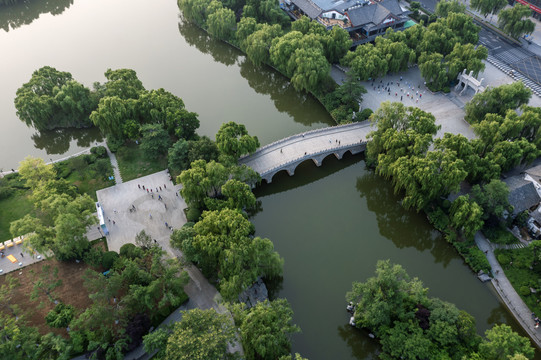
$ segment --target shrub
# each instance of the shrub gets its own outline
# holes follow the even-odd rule
[[[96,157],[101,158],[107,157],[107,151],[105,147],[103,146],[96,146],[98,147],[93,147],[90,149],[90,153],[96,155]]]
[[[191,207],[186,210],[186,217],[188,222],[197,222],[199,219],[201,215],[201,211],[197,208],[193,207]]]
[[[114,153],[118,151],[118,150],[124,143],[124,139],[120,139],[112,136],[108,136],[106,140],[108,146],[110,151]]]
[[[510,260],[508,256],[504,254],[499,254],[497,257],[498,262],[503,265],[509,264]]]
[[[465,257],[466,263],[476,272],[482,270],[486,272],[490,271],[491,267],[485,255],[481,250],[476,247],[469,248]]]
[[[525,296],[527,296],[531,294],[531,292],[528,286],[521,286],[519,290],[520,294],[520,295]]]
[[[89,251],[85,253],[83,257],[83,261],[93,267],[98,267],[102,265],[102,259],[104,252],[101,247],[91,247]]]
[[[49,326],[57,328],[61,328],[66,327],[70,323],[74,316],[74,310],[73,306],[60,303],[55,306],[55,308],[48,313],[45,318],[46,322]]]
[[[368,119],[371,115],[373,113],[372,109],[368,108],[365,108],[357,115],[355,120],[358,121],[364,121]]]
[[[105,252],[102,257],[102,265],[104,269],[110,269],[113,265],[116,260],[119,256],[118,253],[117,253],[113,251],[107,251],[109,252]]]
[[[131,259],[140,258],[143,254],[143,253],[142,249],[131,243],[128,243],[123,245],[120,249],[120,256],[122,257],[126,257]]]

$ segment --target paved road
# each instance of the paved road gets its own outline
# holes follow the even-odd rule
[[[535,329],[530,309],[528,307],[520,297],[507,278],[503,270],[497,260],[493,251],[492,245],[479,231],[475,236],[475,241],[480,250],[486,253],[486,256],[492,268],[493,277],[492,284],[507,307],[513,314],[516,319],[534,342],[538,348],[541,348],[541,328]]]

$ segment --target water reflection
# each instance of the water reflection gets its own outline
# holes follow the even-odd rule
[[[368,171],[361,177],[357,178],[356,187],[361,198],[366,198],[367,206],[370,211],[376,214],[380,234],[394,243],[397,248],[413,247],[420,251],[429,250],[433,250],[435,244],[435,240],[441,235],[435,230],[428,226],[421,226],[420,221],[422,220],[421,216],[413,211],[408,211],[402,208],[400,204],[400,197],[394,193],[391,183],[378,176],[372,171]],[[406,237],[402,235],[406,233],[410,235]]]
[[[352,155],[348,151],[341,160],[336,159],[333,155],[329,156],[323,161],[322,166],[318,167],[314,164],[312,160],[307,160],[302,163],[296,168],[294,176],[290,176],[284,171],[277,173],[273,178],[273,182],[269,184],[264,183],[253,190],[257,198],[280,193],[301,187],[325,178],[337,172],[363,160],[363,155]]]
[[[211,55],[214,60],[227,66],[234,65],[242,54],[239,50],[219,40],[213,38],[197,26],[183,18],[182,14],[179,14],[179,19],[178,28],[181,35],[190,46],[194,46],[202,53]]]
[[[297,122],[307,126],[321,123],[322,117],[329,126],[335,125],[334,121],[326,112],[322,105],[312,96],[304,92],[296,91],[287,78],[275,70],[267,66],[259,67],[254,66],[250,60],[245,57],[241,51],[228,44],[210,37],[207,33],[180,16],[180,20],[178,24],[179,31],[189,45],[195,47],[203,53],[211,55],[214,60],[228,66],[236,64],[240,67],[240,75],[246,79],[251,88],[260,94],[269,95],[278,111],[287,114]]]
[[[310,127],[315,124],[320,123],[323,117],[322,114],[326,112],[323,106],[311,95],[305,92],[296,91],[287,78],[277,71],[268,67],[257,67],[248,59],[245,56],[240,63],[240,75],[247,80],[250,87],[258,93],[268,95],[273,101],[276,108],[279,112],[286,113],[296,121]],[[336,125],[328,113],[326,117],[329,126]]]
[[[22,26],[30,24],[42,14],[47,13],[54,15],[59,15],[73,4],[74,0],[27,0],[13,5],[0,7],[0,28],[7,32]]]
[[[35,148],[46,151],[49,154],[62,154],[68,151],[70,147],[70,143],[75,139],[77,146],[84,148],[90,147],[96,142],[101,142],[103,138],[98,128],[92,127],[93,128],[81,129],[61,129],[34,133],[31,138],[34,142]]]
[[[345,324],[337,328],[337,332],[340,337],[348,346],[351,350],[351,356],[358,359],[377,359],[379,352],[379,343],[374,339],[369,338],[367,330],[358,329],[353,327],[348,324]]]

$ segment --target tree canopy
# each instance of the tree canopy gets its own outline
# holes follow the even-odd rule
[[[50,130],[58,128],[77,127],[89,127],[91,123],[88,118],[89,114],[97,106],[97,97],[90,90],[74,80],[69,72],[61,72],[52,67],[45,66],[33,72],[30,82],[25,83],[17,90],[15,102],[18,117],[29,126],[33,126],[38,130]]]
[[[515,38],[518,38],[526,34],[531,34],[535,29],[535,25],[529,18],[531,15],[531,10],[528,6],[518,3],[511,8],[500,11],[498,18],[498,23],[504,32]],[[504,0],[499,0],[505,2]]]

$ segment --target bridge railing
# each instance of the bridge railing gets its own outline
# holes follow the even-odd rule
[[[343,145],[338,147],[325,149],[318,152],[305,155],[296,158],[285,162],[278,165],[260,174],[261,178],[275,171],[283,168],[300,161],[300,162],[311,159],[318,156],[326,153],[329,155],[337,151],[350,149],[359,146],[367,145],[367,141],[361,141],[357,143],[347,145]]]
[[[317,129],[311,130],[301,133],[297,134],[278,140],[257,149],[254,153],[242,156],[239,159],[239,161],[256,154],[269,148],[279,144],[282,144],[296,138],[302,138],[310,135],[332,131],[339,129],[351,127],[358,127],[362,128],[363,127],[370,126],[370,121],[362,121],[364,122],[359,122],[347,124],[328,127]]]

